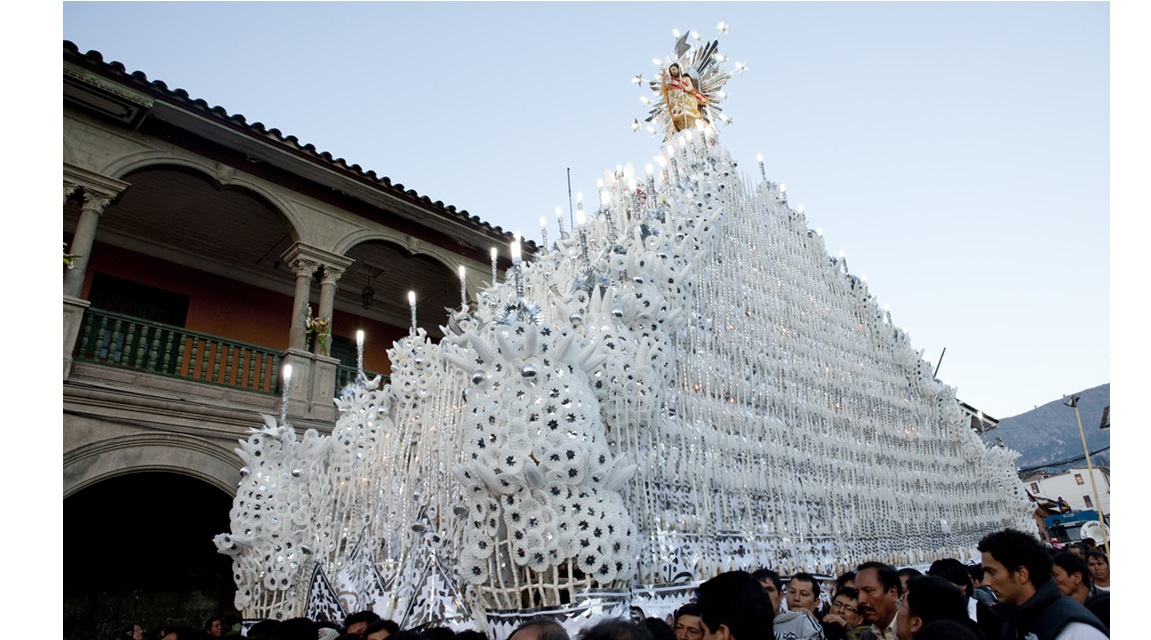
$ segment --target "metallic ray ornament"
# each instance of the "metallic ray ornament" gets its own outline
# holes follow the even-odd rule
[[[651,106],[645,122],[651,125],[647,128],[654,136],[662,133],[665,141],[672,139],[677,132],[693,128],[714,129],[721,123],[730,124],[732,119],[723,112],[723,103],[727,96],[722,88],[733,74],[724,67],[725,57],[718,53],[718,39],[693,45],[688,43],[689,33],[677,37],[672,53],[660,62],[660,73],[656,78],[647,82],[649,89],[655,94],[654,98],[644,96],[643,101]],[[726,33],[729,26],[722,22],[717,28],[720,33]],[[632,80],[642,82],[642,73]],[[747,68],[741,65],[740,72]],[[633,130],[639,129],[633,123]]]
[[[498,324],[507,325],[518,323],[539,324],[541,321],[541,309],[539,304],[521,299],[517,299],[503,304],[498,311],[495,319]]]

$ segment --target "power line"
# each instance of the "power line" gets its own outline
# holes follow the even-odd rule
[[[1020,468],[1018,472],[1023,473],[1058,466],[1075,462],[1082,460],[1086,460],[1087,456],[1079,456],[1063,460],[1027,468]],[[1094,456],[1101,452],[1109,450],[1110,446],[1106,446],[1090,453],[1090,456]]]

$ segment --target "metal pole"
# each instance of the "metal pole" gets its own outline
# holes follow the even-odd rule
[[[573,230],[575,229],[574,215],[574,211],[572,203],[572,194],[570,172],[570,168],[567,168],[567,178],[569,201],[569,211],[570,225]]]
[[[1089,452],[1087,445],[1079,411],[1077,404],[1078,398],[1077,396],[1072,399],[1072,406],[1075,410],[1080,434],[1086,458],[1087,466],[1095,499],[1097,514],[1101,527],[1105,549],[1109,559],[1110,557],[1109,542],[1106,525],[1103,514],[1103,506],[1100,501]]]

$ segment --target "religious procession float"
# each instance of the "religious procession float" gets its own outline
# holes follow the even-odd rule
[[[527,617],[547,612],[575,631],[591,620],[638,610],[663,617],[690,597],[691,587],[721,571],[765,567],[835,574],[868,559],[910,565],[946,556],[969,557],[982,533],[1004,527],[1027,528],[1032,508],[1014,472],[1014,452],[984,445],[970,428],[952,389],[935,380],[931,367],[841,259],[834,259],[780,186],[763,175],[743,176],[719,140],[728,71],[716,41],[677,39],[656,80],[641,82],[652,91],[646,127],[664,139],[659,162],[638,173],[631,165],[606,172],[596,212],[578,213],[574,227],[528,261],[513,248],[513,268],[446,318],[438,343],[416,326],[390,349],[390,381],[362,376],[336,399],[340,416],[331,434],[299,433],[284,418],[268,417],[237,450],[245,463],[231,515],[231,531],[215,538],[219,550],[233,558],[237,608],[248,618],[332,618],[368,608],[408,629],[422,625],[474,626],[500,640]]]

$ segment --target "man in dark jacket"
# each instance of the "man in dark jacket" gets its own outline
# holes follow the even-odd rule
[[[1110,625],[1109,604],[1109,593],[1097,589],[1093,583],[1091,574],[1086,563],[1080,557],[1065,551],[1057,554],[1052,558],[1054,565],[1052,569],[1052,577],[1061,593],[1074,599],[1082,604],[1102,621],[1109,629]]]
[[[1035,536],[1011,528],[986,535],[979,543],[977,549],[982,552],[982,565],[989,579],[991,588],[1000,601],[995,610],[1005,619],[1004,638],[1008,640],[1021,640],[1034,637],[1040,640],[1101,640],[1108,637],[1107,629],[1099,619],[1078,602],[1061,594],[1051,576],[1052,561],[1045,548]]]
[[[772,640],[774,636],[772,603],[760,584],[751,574],[741,571],[731,571],[717,576],[701,584],[698,589],[697,602],[704,627],[705,640]]]

